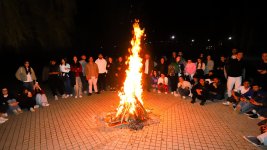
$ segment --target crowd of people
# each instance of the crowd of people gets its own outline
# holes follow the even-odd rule
[[[143,87],[145,91],[170,94],[183,99],[191,99],[191,103],[193,104],[200,100],[200,106],[205,105],[208,100],[213,101],[221,100],[224,105],[228,106],[232,106],[235,111],[249,115],[250,118],[259,118],[263,120],[267,120],[267,102],[266,98],[267,82],[267,52],[262,52],[261,61],[256,66],[255,78],[252,80],[246,80],[245,74],[248,69],[243,57],[244,53],[234,48],[230,56],[220,56],[218,60],[214,60],[211,55],[204,56],[202,52],[197,59],[189,58],[185,58],[182,52],[173,52],[171,57],[162,56],[159,60],[153,60],[149,54],[144,54],[142,71],[143,75]],[[85,96],[91,96],[94,94],[99,94],[106,90],[115,91],[121,90],[126,74],[127,62],[127,57],[120,56],[116,59],[109,57],[104,57],[103,54],[99,54],[96,60],[91,56],[82,55],[81,57],[73,56],[71,62],[64,58],[59,61],[51,58],[49,66],[44,66],[42,77],[43,81],[47,80],[53,96],[55,100],[73,97],[76,99]],[[28,59],[23,66],[19,67],[15,75],[18,80],[22,82],[23,88],[19,94],[14,95],[10,95],[6,87],[2,88],[0,112],[1,114],[0,123],[7,121],[8,111],[12,112],[16,114],[21,114],[25,108],[33,112],[40,106],[44,107],[49,105],[46,94],[38,84],[34,69],[30,65]]]

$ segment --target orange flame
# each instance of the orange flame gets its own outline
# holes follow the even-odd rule
[[[134,34],[132,39],[131,42],[132,48],[129,49],[130,55],[128,59],[128,68],[126,71],[127,76],[126,77],[124,84],[123,91],[119,92],[120,102],[118,109],[117,107],[117,112],[116,117],[120,116],[118,115],[123,115],[123,116],[128,113],[132,115],[134,115],[136,110],[137,101],[138,101],[143,105],[142,97],[142,93],[143,91],[141,82],[142,76],[141,70],[142,66],[142,59],[139,55],[141,50],[141,37],[142,37],[144,33],[144,29],[142,30],[140,29],[138,20],[137,19],[133,25],[134,30],[133,34]],[[123,121],[124,120],[122,116],[121,121]]]

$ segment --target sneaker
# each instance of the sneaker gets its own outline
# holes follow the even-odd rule
[[[191,97],[193,96],[191,92],[188,96]]]
[[[23,113],[23,112],[19,107],[16,111],[19,113]]]
[[[258,119],[262,120],[266,120],[266,118],[262,116],[259,116]]]
[[[82,95],[79,95],[79,98],[82,98]]]
[[[255,114],[251,111],[245,113],[244,114],[249,116]]]
[[[0,124],[4,123],[5,122],[7,121],[5,120],[0,119]]]
[[[257,137],[253,136],[243,136],[243,138],[255,146],[259,147],[262,146],[264,145],[259,141]]]
[[[2,116],[3,117],[8,117],[8,114],[7,113],[3,113]]]
[[[39,105],[35,105],[34,108],[35,109],[39,108]]]
[[[66,98],[66,95],[64,93],[62,96],[62,99]]]
[[[177,97],[180,95],[176,93],[175,94],[174,92],[174,96]]]
[[[70,94],[70,97],[74,96],[72,95],[74,94]]]
[[[162,92],[158,91],[159,94]]]
[[[237,107],[236,104],[233,104],[232,106],[235,111]]]
[[[174,94],[174,92],[171,92],[171,94]]]
[[[59,100],[58,99],[57,95],[53,96],[55,97],[55,100]]]
[[[34,108],[31,107],[30,110],[31,112],[35,112]]]
[[[0,121],[4,121],[4,122],[8,120],[7,118],[1,117],[0,116]]]
[[[258,117],[258,115],[256,114],[252,114],[254,115],[250,115],[249,118],[252,119],[257,119]]]
[[[165,94],[168,94],[166,91]]]
[[[66,93],[65,98],[67,98],[71,95],[67,94]]]
[[[16,116],[17,115],[20,113],[16,110],[13,110],[13,112]]]
[[[231,102],[227,101],[223,103],[223,105],[228,106],[231,104],[229,103]]]
[[[186,96],[182,96],[183,99],[186,99]]]
[[[77,96],[75,96],[75,99],[79,97]]]

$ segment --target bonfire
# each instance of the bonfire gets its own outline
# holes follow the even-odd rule
[[[137,19],[133,25],[133,36],[131,42],[131,48],[129,48],[129,51],[130,55],[128,58],[127,62],[128,68],[126,71],[126,77],[122,90],[119,92],[120,102],[115,114],[110,113],[106,116],[105,120],[108,124],[109,126],[113,126],[121,124],[127,124],[133,126],[136,124],[140,124],[147,119],[147,112],[143,105],[144,105],[142,98],[143,89],[142,88],[142,71],[141,73],[142,67],[142,59],[140,56],[141,48],[141,44],[142,38],[144,34],[144,29],[141,29],[139,25],[139,21]]]

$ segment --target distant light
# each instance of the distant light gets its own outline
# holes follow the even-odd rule
[[[210,40],[211,39],[206,40],[209,42]]]
[[[230,36],[229,35],[228,40],[232,40],[232,37]]]
[[[195,42],[194,38],[193,40],[192,38],[191,42]]]
[[[175,39],[175,35],[172,35],[171,38],[173,41]]]

